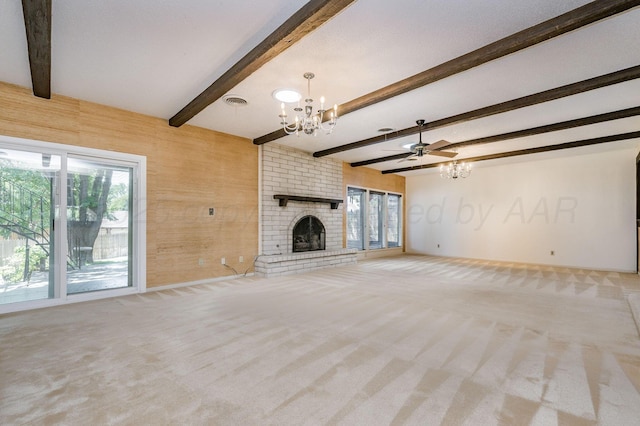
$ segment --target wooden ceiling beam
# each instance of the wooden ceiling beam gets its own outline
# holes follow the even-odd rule
[[[51,95],[51,52],[52,0],[22,0],[23,15],[24,19],[26,34],[33,92],[35,96],[43,98],[50,99]]]
[[[550,101],[619,83],[640,78],[640,65],[574,83],[504,102],[477,109],[430,122],[422,126],[422,131],[427,131],[494,115]],[[313,153],[313,157],[322,157],[336,153],[384,142],[400,137],[416,134],[421,130],[420,126],[414,126],[395,132],[391,135],[387,134],[331,148]]]
[[[607,113],[540,126],[501,134],[452,143],[440,149],[445,150],[467,146],[490,143],[537,135],[546,133],[610,121],[640,115],[640,106],[625,109]],[[358,167],[383,162],[404,159],[410,152],[404,152],[404,153],[373,159],[350,163],[350,167]]]
[[[359,167],[384,162],[397,160],[401,160],[405,158],[412,153],[409,151],[407,151],[402,153],[381,157],[365,160],[350,163],[350,167]]]
[[[474,162],[505,158],[524,155],[581,147],[611,142],[640,138],[640,131],[626,133],[606,136],[558,144],[539,147],[506,152],[473,157],[464,159],[465,162]],[[449,164],[451,161],[435,163],[403,168],[399,168],[381,171],[382,174],[387,174],[405,172],[439,167],[442,164]]]
[[[614,15],[640,5],[640,0],[597,0],[504,38],[417,74],[342,104],[338,106],[339,115],[342,116],[424,86],[526,48]],[[260,145],[281,138],[287,135],[282,128],[253,140],[253,144]]]
[[[199,113],[268,62],[330,19],[355,0],[311,0],[233,66],[168,121],[171,126],[179,127]]]

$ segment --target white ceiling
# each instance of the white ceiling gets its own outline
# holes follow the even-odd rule
[[[66,0],[53,2],[51,92],[169,119],[306,3],[301,0],[250,1],[246,0]],[[328,104],[342,104],[474,50],[509,35],[588,3],[584,0],[394,0],[358,0],[229,91],[248,100],[247,107],[231,107],[218,99],[188,123],[253,139],[278,129],[279,103],[271,97],[276,88],[293,87],[306,94],[305,71],[316,73],[311,88],[314,99],[324,95]],[[276,142],[313,152],[376,136],[383,127],[402,129],[414,126],[417,119],[432,121],[640,64],[640,6],[620,14],[342,117],[331,136],[289,136]],[[428,143],[443,139],[456,142],[632,107],[640,106],[640,79],[424,133],[423,140]],[[0,81],[31,87],[25,32],[20,0],[4,0],[0,2]],[[459,158],[514,150],[640,130],[640,118],[635,117],[564,131],[459,149]],[[335,158],[352,162],[397,154],[404,143],[418,141],[417,135],[331,155]],[[381,170],[442,161],[439,157],[427,156],[416,162],[387,162],[370,165]],[[616,149],[615,141],[593,149]]]

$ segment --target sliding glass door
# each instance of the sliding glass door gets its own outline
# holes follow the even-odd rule
[[[132,235],[129,215],[132,204],[132,168],[119,166],[76,157],[69,157],[68,162],[66,207],[67,243],[69,258],[67,265],[67,294],[126,287],[131,286],[131,263],[129,254],[132,243]]]
[[[144,266],[144,223],[141,219],[144,206],[140,196],[145,186],[139,182],[144,170],[144,161],[142,157],[85,149],[74,148],[78,151],[89,151],[91,155],[64,151],[65,145],[35,143],[34,149],[17,149],[15,144],[3,144],[0,136],[0,313],[3,305],[80,297],[86,298],[98,292],[125,294],[127,290],[135,291],[143,288]],[[45,145],[51,145],[56,148],[48,151]]]
[[[61,156],[42,153],[11,149],[0,149],[0,304],[51,298],[55,297],[54,276],[55,269],[54,254],[54,234],[52,227],[57,206],[56,195],[61,163]]]

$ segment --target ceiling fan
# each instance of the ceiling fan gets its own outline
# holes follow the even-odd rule
[[[410,161],[415,160],[425,155],[432,155],[451,158],[456,156],[459,153],[448,151],[435,151],[438,149],[446,146],[450,144],[450,142],[443,140],[441,140],[431,144],[426,144],[422,142],[422,128],[425,123],[425,119],[420,119],[415,122],[420,126],[419,142],[410,146],[410,150],[411,154],[399,161]]]

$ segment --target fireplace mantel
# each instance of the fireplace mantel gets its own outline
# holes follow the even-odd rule
[[[340,203],[344,201],[341,199],[334,199],[313,197],[292,195],[288,195],[276,194],[272,198],[279,200],[279,207],[286,207],[289,200],[290,201],[308,202],[319,203],[326,203],[331,205],[331,209],[337,209]]]

